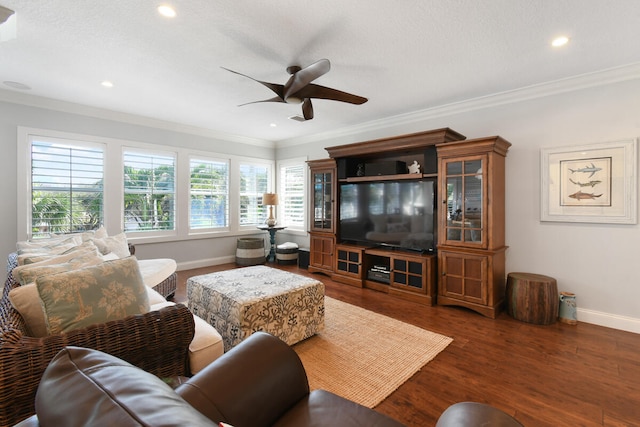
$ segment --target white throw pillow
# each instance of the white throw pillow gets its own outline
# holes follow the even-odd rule
[[[98,247],[100,252],[104,255],[111,253],[113,253],[120,258],[125,258],[130,256],[127,240],[125,233],[121,233],[117,235],[101,238],[94,238],[90,240]]]

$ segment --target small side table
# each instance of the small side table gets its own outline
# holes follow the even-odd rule
[[[276,232],[284,229],[287,227],[281,226],[275,226],[271,227],[267,226],[258,226],[257,228],[261,230],[268,231],[270,236],[270,252],[267,258],[267,262],[275,262],[276,256]]]
[[[529,323],[544,325],[555,323],[558,316],[559,302],[559,298],[556,279],[548,276],[538,274],[518,272],[508,273],[506,289],[507,312],[515,319]]]

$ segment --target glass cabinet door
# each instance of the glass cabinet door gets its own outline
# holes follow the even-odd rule
[[[446,240],[450,243],[458,242],[464,244],[476,244],[480,245],[484,243],[484,221],[483,180],[484,162],[482,158],[471,158],[463,160],[447,162],[445,170],[446,193],[445,230]]]
[[[313,229],[320,230],[330,231],[333,227],[332,207],[333,199],[332,195],[333,191],[332,182],[334,173],[330,172],[318,172],[313,174],[313,195]]]

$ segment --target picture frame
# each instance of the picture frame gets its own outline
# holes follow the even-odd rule
[[[637,139],[555,148],[541,148],[541,221],[597,223],[624,224],[637,224]]]

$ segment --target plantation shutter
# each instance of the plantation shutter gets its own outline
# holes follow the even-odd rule
[[[222,228],[229,226],[229,208],[228,204],[229,196],[229,166],[227,161],[215,161],[200,159],[190,159],[190,229]]]
[[[305,208],[304,204],[305,198],[305,165],[301,164],[299,165],[282,166],[280,176],[280,184],[281,202],[283,206],[281,210],[283,217],[279,222],[288,227],[295,228],[304,229],[305,219]]]
[[[104,150],[102,146],[87,144],[76,144],[65,141],[46,141],[33,139],[31,143],[31,238],[47,237],[51,233],[71,233],[97,229],[104,221],[103,205],[104,201],[103,185],[104,163]]]
[[[125,231],[175,230],[175,156],[126,150],[123,157],[124,169],[124,217]]]
[[[268,191],[269,175],[269,167],[265,165],[251,164],[240,164],[240,225],[256,225],[264,223],[266,216],[266,207],[262,205],[262,195]]]

